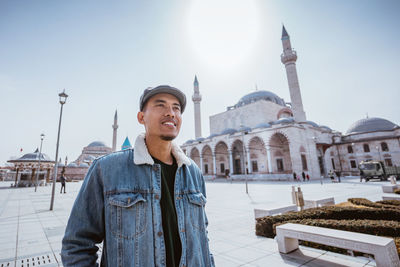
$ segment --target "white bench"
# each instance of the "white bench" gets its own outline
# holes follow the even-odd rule
[[[399,189],[400,187],[400,185],[395,184],[391,184],[389,185],[382,185],[382,189],[384,193],[394,193],[395,188],[396,189]]]
[[[272,216],[286,213],[292,211],[298,211],[298,209],[296,205],[289,205],[291,206],[282,207],[274,209],[267,210],[261,209],[254,209],[254,211],[255,219],[267,216]]]
[[[276,239],[278,243],[279,252],[286,254],[298,249],[298,240],[302,240],[346,249],[370,254],[374,255],[377,266],[388,267],[399,267],[400,263],[395,244],[393,239],[365,234],[326,228],[288,223],[276,227]]]
[[[383,200],[400,200],[400,194],[384,194],[382,197]]]
[[[330,198],[319,199],[309,200],[305,200],[305,207],[308,208],[313,208],[320,207],[324,206],[335,205],[335,202],[333,197],[328,197]]]

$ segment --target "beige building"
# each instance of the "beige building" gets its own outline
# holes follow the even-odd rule
[[[362,160],[382,160],[388,165],[400,165],[400,129],[398,125],[381,118],[366,118],[354,123],[344,135],[327,127],[308,120],[303,107],[296,67],[297,53],[292,49],[289,36],[283,26],[282,39],[283,52],[281,56],[281,60],[285,67],[287,76],[291,102],[287,103],[277,95],[270,91],[258,90],[243,96],[235,105],[227,107],[226,111],[210,116],[210,134],[207,138],[198,137],[194,140],[189,140],[182,145],[182,149],[195,161],[206,177],[227,177],[227,173],[234,179],[244,179],[245,170],[250,179],[277,180],[285,180],[292,179],[294,172],[301,177],[302,172],[310,175],[311,179],[318,179],[322,176],[326,176],[330,169],[340,172],[344,175],[358,175],[358,163]],[[199,84],[196,76],[194,86],[195,95],[199,95]],[[195,104],[197,108],[194,113],[200,112],[200,100],[196,99]],[[196,128],[196,133],[200,132],[199,124],[195,122]],[[195,114],[195,119],[200,118],[200,114]]]

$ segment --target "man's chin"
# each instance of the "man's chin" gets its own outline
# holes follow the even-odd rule
[[[177,136],[169,135],[161,135],[161,139],[164,141],[171,141],[175,139],[176,137]]]

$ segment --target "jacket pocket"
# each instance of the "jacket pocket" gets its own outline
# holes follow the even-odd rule
[[[136,238],[140,236],[145,232],[146,228],[146,209],[147,205],[146,200],[140,193],[122,193],[109,196],[110,219],[109,217],[110,223],[111,231],[115,237],[119,238],[128,239],[132,239]]]
[[[202,231],[205,230],[206,225],[205,224],[205,214],[204,210],[206,202],[207,202],[206,199],[202,193],[195,193],[191,194],[188,194],[189,207],[190,213],[190,217],[191,223],[194,229],[197,229]]]

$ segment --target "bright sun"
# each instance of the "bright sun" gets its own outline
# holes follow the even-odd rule
[[[188,16],[188,30],[191,42],[196,54],[203,62],[211,67],[221,69],[233,68],[249,56],[257,40],[259,28],[257,8],[253,0],[198,0],[192,2]]]

